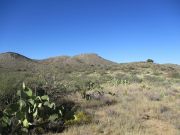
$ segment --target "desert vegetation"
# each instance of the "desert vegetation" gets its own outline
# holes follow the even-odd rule
[[[73,57],[60,57],[52,58],[40,61],[30,59],[23,56],[12,53],[0,54],[0,113],[0,120],[1,124],[0,129],[1,134],[45,134],[49,135],[53,134],[64,135],[111,135],[180,135],[180,110],[179,106],[180,102],[180,66],[167,64],[165,65],[157,64],[152,61],[119,64],[108,61],[94,54],[85,54]],[[22,87],[23,82],[27,85]]]

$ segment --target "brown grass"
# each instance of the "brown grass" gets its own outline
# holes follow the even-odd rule
[[[180,134],[180,107],[179,109],[180,97],[179,99],[180,90],[172,87],[166,90],[163,86],[156,88],[150,85],[148,89],[142,87],[142,85],[138,84],[132,84],[127,86],[121,85],[116,87],[108,86],[107,85],[106,89],[117,94],[113,97],[116,102],[115,104],[109,105],[103,104],[102,101],[89,101],[81,100],[81,107],[86,111],[93,117],[93,121],[89,124],[78,125],[74,125],[68,128],[62,133],[58,134],[59,135],[119,135],[176,135]],[[152,93],[156,95],[160,95],[160,100],[153,100],[149,97]],[[169,94],[170,89],[174,91],[177,94]]]

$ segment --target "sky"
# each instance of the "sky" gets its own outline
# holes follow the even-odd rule
[[[96,53],[105,58],[120,63],[138,61],[144,61],[149,58],[153,59],[158,63],[169,63],[180,64],[180,0],[0,0],[0,53],[12,51],[19,53],[34,59],[43,59],[48,57],[65,55],[69,55],[71,56],[84,53]]]

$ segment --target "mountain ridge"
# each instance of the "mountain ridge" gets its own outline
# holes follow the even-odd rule
[[[21,54],[14,52],[3,52],[5,53],[0,53],[0,67],[13,68],[34,68],[34,66],[41,65],[56,65],[54,66],[62,65],[60,66],[68,65],[72,66],[83,65],[98,66],[103,65],[107,66],[108,65],[113,65],[126,64],[145,63],[147,62],[143,61],[145,62],[139,62],[121,63],[117,63],[106,59],[102,57],[95,53],[84,53],[72,56],[68,56],[66,55],[51,57],[44,59],[39,60],[37,59],[32,59]],[[169,64],[159,64],[161,65],[165,65],[175,67],[180,67],[180,65],[168,63]]]
[[[77,55],[70,57],[72,56],[60,56],[52,57],[40,60],[32,59],[18,53],[12,52],[7,52],[3,53],[0,53],[0,65],[8,65],[8,63],[11,65],[10,63],[14,63],[15,64],[14,62],[19,63],[26,63],[30,62],[31,63],[48,64],[67,64],[73,65],[80,64],[95,65],[106,65],[117,64],[117,63],[107,60],[101,57],[97,54],[93,53],[89,53]]]

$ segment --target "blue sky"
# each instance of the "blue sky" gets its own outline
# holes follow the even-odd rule
[[[119,62],[141,61],[150,58],[154,59],[157,63],[173,63],[180,64],[180,0],[0,0],[0,52],[4,52],[11,51],[20,53],[34,59],[41,59],[54,56],[65,55],[71,55],[71,56],[82,53],[97,53],[104,58]]]

